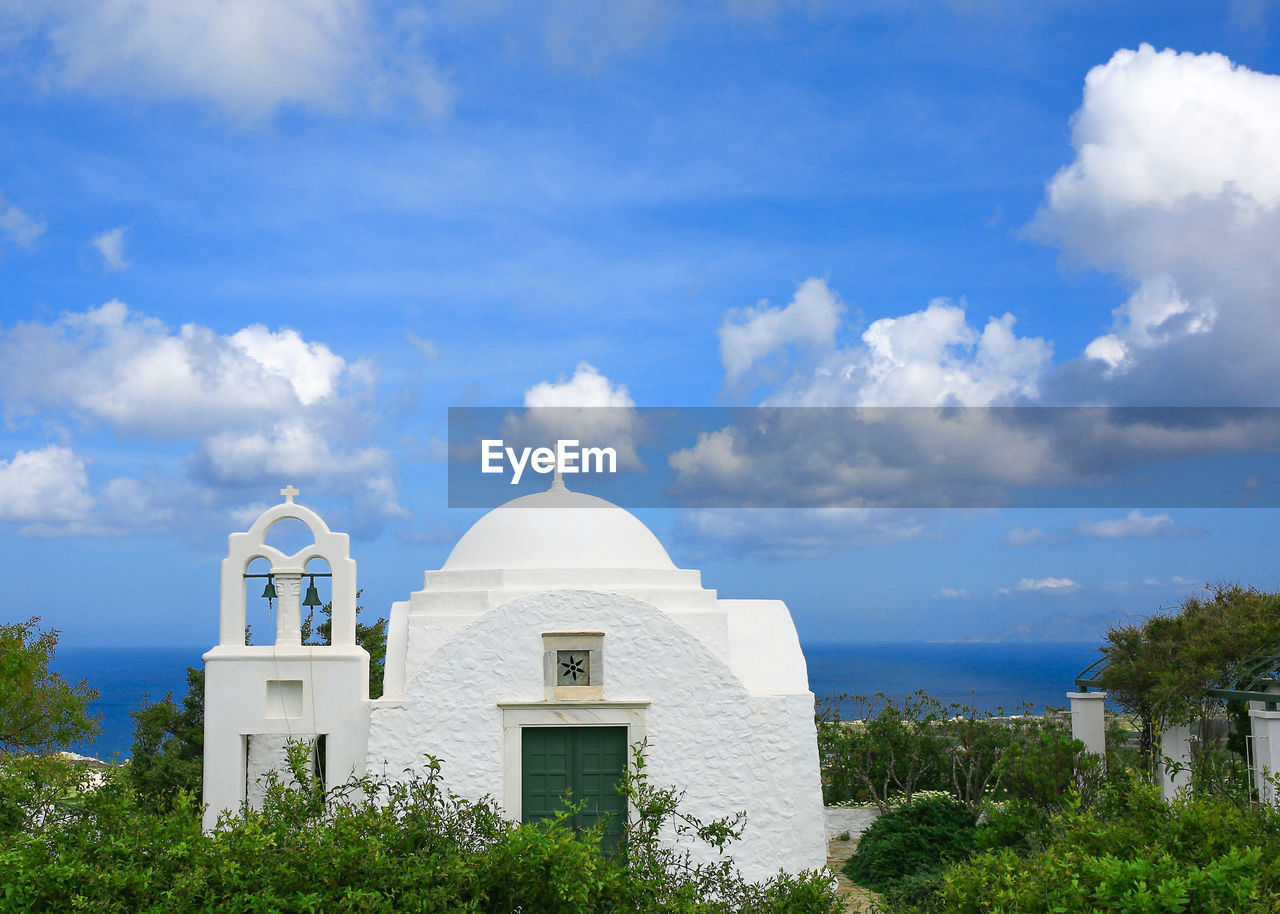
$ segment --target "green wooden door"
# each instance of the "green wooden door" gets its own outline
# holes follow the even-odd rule
[[[585,802],[585,806],[574,815],[570,823],[577,829],[589,829],[601,816],[610,815],[603,844],[605,850],[613,850],[621,836],[626,814],[625,800],[616,789],[627,763],[627,727],[523,727],[522,732],[522,799],[523,821],[531,822],[554,817],[562,808],[566,794],[574,804]]]

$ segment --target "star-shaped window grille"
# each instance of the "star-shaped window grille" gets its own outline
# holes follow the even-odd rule
[[[586,685],[589,681],[589,654],[585,651],[559,651],[558,656],[558,680],[560,684],[569,685]]]

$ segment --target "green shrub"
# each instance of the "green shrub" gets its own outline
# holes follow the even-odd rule
[[[990,806],[986,818],[975,831],[975,851],[982,851],[1000,848],[1009,848],[1023,852],[1043,847],[1048,841],[1048,832],[1052,819],[1049,810],[1027,800],[1011,799]]]
[[[103,788],[80,795],[80,804],[57,816],[27,817],[20,827],[0,836],[0,912],[87,910],[109,912],[231,911],[262,912],[471,912],[477,914],[612,912],[619,914],[835,914],[835,891],[820,873],[776,877],[759,885],[746,882],[726,854],[708,865],[663,839],[674,833],[705,840],[720,848],[731,845],[738,819],[701,822],[680,812],[680,793],[649,784],[642,765],[624,787],[637,813],[627,824],[624,852],[601,854],[599,833],[574,834],[562,819],[524,826],[506,821],[491,801],[468,802],[444,790],[439,763],[428,758],[424,771],[400,783],[365,777],[328,793],[306,770],[306,750],[290,753],[299,787],[287,788],[276,779],[267,785],[262,809],[224,818],[213,834],[202,833],[199,808],[190,792],[178,791],[171,808],[139,803],[134,785],[115,768]],[[25,780],[8,790],[8,769],[0,769],[0,796],[43,802],[60,784],[31,786],[42,772],[23,769]]]
[[[856,851],[845,866],[845,872],[855,883],[883,892],[890,889],[902,879],[967,857],[974,848],[974,817],[968,806],[950,797],[932,797],[911,802],[883,814],[863,833]]]
[[[897,881],[886,887],[882,894],[883,901],[889,910],[908,912],[930,912],[944,910],[939,907],[940,892],[947,869],[944,864],[906,875]]]
[[[949,740],[941,727],[951,710],[920,690],[900,700],[878,693],[874,697],[838,695],[824,703],[817,721],[819,750],[823,768],[824,800],[828,805],[849,800],[873,803],[883,811],[888,809],[894,796],[909,798],[919,790],[951,790]],[[842,720],[840,705],[851,702],[856,720]]]
[[[1101,786],[1101,767],[1097,757],[1086,752],[1084,744],[1062,730],[1043,727],[1033,727],[1025,730],[1020,739],[1011,742],[995,767],[1003,794],[1011,799],[1025,800],[1045,809],[1053,808],[1072,789],[1084,789],[1088,792],[1096,791]]]
[[[943,872],[936,896],[926,903],[947,912],[1003,912],[1023,914],[1084,911],[1200,913],[1273,911],[1280,892],[1280,818],[1270,807],[1244,809],[1223,798],[1199,797],[1166,804],[1155,787],[1132,781],[1120,781],[1107,788],[1094,806],[1075,804],[1052,817],[1038,832],[1039,846],[1020,852],[1008,846],[983,850]],[[980,828],[978,844],[993,848],[993,844]]]

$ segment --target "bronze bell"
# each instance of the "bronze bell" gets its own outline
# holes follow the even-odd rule
[[[323,605],[314,583],[314,575],[310,579],[309,586],[302,602],[302,606],[315,607]]]
[[[268,576],[268,580],[261,597],[271,600],[278,597],[278,595],[272,577]]]

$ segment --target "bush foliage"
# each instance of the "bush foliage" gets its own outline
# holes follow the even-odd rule
[[[987,797],[1055,794],[1082,778],[1095,778],[1096,763],[1085,757],[1083,745],[1071,738],[1064,723],[1024,714],[1005,716],[1002,711],[987,713],[959,704],[944,705],[921,691],[897,700],[880,693],[873,697],[841,695],[825,703],[818,716],[818,743],[823,766],[824,800],[829,804],[851,801],[870,802],[883,812],[923,791],[947,792],[966,804],[975,816]],[[856,720],[841,719],[843,706],[851,706]]]
[[[627,824],[624,851],[611,855],[600,852],[600,831],[576,834],[560,820],[520,825],[505,820],[492,801],[468,802],[445,791],[438,762],[428,758],[424,770],[402,782],[364,777],[330,793],[309,773],[305,750],[298,746],[291,756],[298,788],[287,788],[275,779],[268,785],[263,809],[225,818],[213,834],[202,833],[198,805],[190,793],[180,793],[170,808],[140,802],[134,784],[116,769],[100,789],[80,794],[80,804],[51,815],[38,812],[0,835],[0,873],[4,873],[0,910],[137,912],[210,911],[308,912],[313,911],[556,912],[778,912],[830,914],[837,910],[834,889],[822,874],[781,875],[763,884],[749,884],[737,874],[727,854],[714,865],[698,864],[659,836],[679,833],[724,847],[736,836],[733,822],[703,823],[680,813],[680,794],[651,786],[642,766],[624,785],[637,815]],[[5,803],[46,802],[48,793],[21,798],[4,788],[12,773],[0,773],[0,796]]]
[[[904,878],[968,857],[973,849],[975,826],[973,813],[967,805],[949,796],[919,798],[880,815],[862,835],[856,852],[845,866],[845,873],[857,883],[882,892],[891,888]]]
[[[1243,808],[1212,796],[1186,799],[1170,805],[1161,800],[1158,788],[1148,785],[1110,786],[1097,807],[1066,810],[1049,820],[1044,847],[1022,853],[1010,848],[987,850],[946,871],[936,895],[925,905],[899,910],[925,910],[1033,914],[1064,911],[1167,912],[1171,914],[1274,911],[1280,888],[1280,819],[1270,807]]]

